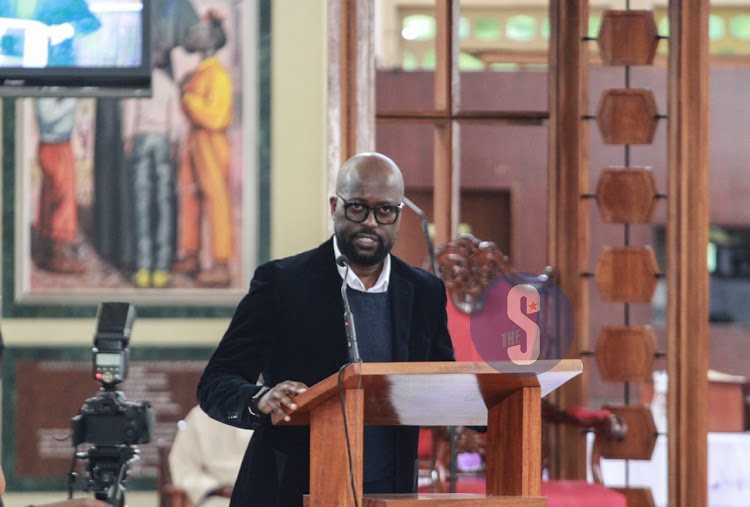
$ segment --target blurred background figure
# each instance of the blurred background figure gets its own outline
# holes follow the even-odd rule
[[[92,242],[99,255],[106,261],[118,267],[129,271],[135,268],[136,245],[133,209],[135,205],[125,161],[122,100],[114,98],[100,98],[96,100],[94,133],[94,177],[93,226]],[[157,48],[165,59],[163,70],[167,77],[175,82],[172,50],[182,45],[190,27],[200,20],[190,0],[152,0],[151,5],[152,20],[151,47]]]
[[[134,207],[135,271],[133,282],[137,288],[164,288],[170,285],[175,235],[175,161],[178,149],[178,139],[182,130],[180,126],[183,122],[179,106],[180,97],[178,88],[166,71],[169,60],[169,47],[153,47],[152,97],[142,99],[129,99],[123,103],[123,116],[124,154],[130,168]]]
[[[33,252],[34,261],[41,268],[53,272],[74,274],[86,272],[86,264],[78,258],[76,243],[78,236],[78,212],[75,188],[76,173],[75,160],[71,144],[71,138],[75,124],[75,115],[78,99],[77,98],[38,98],[35,103],[35,111],[39,133],[38,156],[42,177],[37,226],[37,243]]]
[[[232,121],[232,81],[228,71],[217,56],[217,52],[226,45],[227,39],[222,16],[218,11],[209,10],[198,23],[189,29],[183,45],[186,51],[201,54],[202,60],[193,73],[187,76],[182,86],[182,108],[190,124],[185,153],[181,162],[179,181],[179,256],[173,267],[175,271],[195,277],[203,287],[227,287],[230,283],[229,263],[234,251],[233,224],[229,188],[229,173],[231,158],[231,148],[227,130]],[[211,242],[210,254],[212,266],[203,269],[200,260],[202,234],[201,224],[204,213],[207,217]]]
[[[189,499],[193,507],[228,507],[232,491],[246,448],[254,431],[226,425],[210,418],[200,407],[196,405],[180,424],[169,457],[169,461],[173,484],[186,490]]]

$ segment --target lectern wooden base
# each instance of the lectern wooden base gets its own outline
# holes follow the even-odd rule
[[[425,493],[421,494],[383,495],[364,495],[362,507],[522,507],[547,507],[547,499],[543,497],[513,496],[489,496],[473,494],[432,494]],[[305,507],[309,507],[309,497],[305,495],[304,502]]]

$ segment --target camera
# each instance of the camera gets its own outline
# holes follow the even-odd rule
[[[89,460],[86,467],[88,475],[84,483],[84,491],[94,491],[96,499],[105,501],[115,507],[122,507],[129,468],[138,457],[138,449],[133,445],[151,442],[154,424],[154,414],[149,401],[133,402],[126,400],[124,393],[116,390],[116,385],[126,379],[129,359],[128,345],[133,322],[135,318],[135,308],[129,303],[108,302],[100,304],[97,315],[97,326],[94,339],[92,374],[95,380],[100,381],[101,389],[97,396],[86,400],[79,412],[72,420],[72,442],[75,447],[85,443],[91,444],[87,451],[74,454],[76,458]],[[71,488],[76,474],[69,474]]]
[[[103,391],[98,396],[85,401],[78,415],[73,418],[73,446],[87,443],[102,446],[132,445],[150,442],[153,425],[153,412],[149,402],[131,402],[126,400],[122,392],[116,391]]]

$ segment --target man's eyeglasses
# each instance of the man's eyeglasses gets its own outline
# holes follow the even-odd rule
[[[344,205],[344,214],[347,219],[353,222],[360,223],[364,222],[369,216],[371,212],[374,213],[375,219],[380,225],[390,225],[396,222],[404,204],[394,205],[382,204],[384,205],[370,206],[362,203],[347,201],[337,193],[337,197],[343,201]]]

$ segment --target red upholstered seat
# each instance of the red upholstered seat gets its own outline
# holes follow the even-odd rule
[[[627,507],[626,497],[622,494],[603,485],[591,483],[581,480],[554,480],[542,483],[542,495],[548,497],[548,507]]]
[[[602,422],[612,416],[612,411],[605,409],[593,409],[586,407],[571,407],[565,411],[572,417],[590,425],[595,425]]]
[[[430,459],[432,451],[432,433],[429,427],[425,427],[420,428],[418,446],[418,455],[419,459]]]
[[[568,480],[555,480],[542,483],[542,495],[548,498],[548,507],[627,507],[626,497],[621,493],[598,484],[587,483],[586,481]],[[456,487],[456,493],[486,494],[485,480],[481,477],[468,477],[458,480]]]
[[[456,493],[479,494],[486,494],[486,483],[484,477],[466,477],[458,480],[456,484]]]

